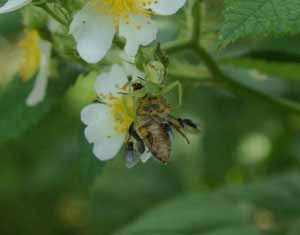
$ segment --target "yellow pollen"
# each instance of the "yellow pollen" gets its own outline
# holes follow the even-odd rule
[[[146,8],[153,4],[157,4],[158,0],[92,0],[92,5],[93,3],[96,8],[96,9],[107,15],[112,15],[114,18],[114,25],[117,31],[119,24],[120,17],[126,24],[130,24],[132,23],[130,17],[130,15],[143,15],[149,18],[153,15],[155,15],[155,14],[150,8]],[[136,25],[136,26],[139,30],[141,27],[140,25]]]
[[[39,45],[40,37],[37,31],[33,30],[34,31],[29,31],[25,32],[25,34],[23,38],[19,43],[18,45],[22,50],[23,55],[22,62],[19,67],[19,72],[22,80],[25,81],[29,80],[36,72],[39,68],[41,59],[41,53]]]
[[[117,132],[123,134],[127,132],[128,131],[129,127],[133,121],[133,117],[134,109],[133,101],[131,98],[123,96],[121,98],[119,97],[110,96],[108,104],[111,110],[111,112],[115,122],[115,128]]]

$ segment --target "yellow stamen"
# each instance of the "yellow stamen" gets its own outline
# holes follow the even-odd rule
[[[108,15],[112,15],[114,18],[114,24],[117,31],[119,24],[120,17],[121,18],[127,23],[125,24],[131,24],[130,15],[143,15],[149,18],[153,15],[154,15],[154,13],[151,9],[147,9],[147,6],[149,6],[154,3],[155,4],[157,4],[157,0],[92,0],[92,4],[94,4],[97,9],[98,10]],[[139,25],[136,26],[139,30],[142,27]]]
[[[23,39],[19,42],[18,46],[22,49],[23,57],[22,62],[19,67],[20,76],[23,81],[27,81],[28,80],[35,74],[38,69],[40,65],[41,57],[41,53],[39,45],[40,37],[37,31],[33,30],[34,31],[29,31],[25,32]]]
[[[110,106],[112,115],[115,121],[115,128],[117,132],[123,134],[127,132],[129,128],[129,127],[133,121],[133,116],[134,108],[133,101],[130,97],[126,97],[124,96],[120,98],[121,97],[115,97],[111,95],[109,99],[108,105]]]

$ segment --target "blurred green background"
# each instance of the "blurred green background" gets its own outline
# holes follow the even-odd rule
[[[300,229],[300,150],[300,121],[298,116],[283,111],[254,96],[236,96],[219,87],[182,78],[184,89],[184,105],[175,115],[192,118],[201,125],[203,132],[190,137],[192,142],[189,146],[179,136],[175,137],[172,160],[166,167],[152,160],[129,170],[125,167],[122,155],[106,163],[98,161],[92,154],[92,148],[85,139],[83,133],[84,126],[80,121],[80,110],[93,97],[92,80],[81,78],[69,89],[77,75],[74,67],[60,69],[51,82],[46,102],[34,108],[24,107],[25,99],[32,86],[32,81],[25,83],[16,78],[12,79],[15,68],[15,43],[22,28],[20,14],[0,15],[0,198],[0,234],[62,235],[71,234],[85,235],[96,234],[193,234],[226,235],[259,235],[272,234],[300,235]],[[204,35],[201,42],[215,54],[226,71],[236,79],[276,96],[281,96],[300,101],[299,65],[300,57],[300,36],[275,38],[246,38],[221,51],[216,50],[217,31],[222,15],[222,1],[207,1]],[[159,21],[161,32],[159,38],[161,42],[173,39],[178,33],[183,12],[176,16]],[[197,60],[187,51],[171,58],[171,63],[195,64]],[[204,73],[198,76],[208,76]]]

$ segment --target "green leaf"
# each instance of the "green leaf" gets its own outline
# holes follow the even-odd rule
[[[225,7],[224,16],[225,20],[222,26],[221,33],[221,41],[223,45],[225,45],[242,37],[249,36],[259,36],[275,35],[294,34],[300,31],[300,0],[225,0]]]
[[[296,219],[300,218],[300,205],[298,200],[300,195],[300,174],[290,174],[261,182],[239,187],[232,187],[212,193],[196,193],[185,196],[166,203],[141,217],[118,233],[116,234],[188,234],[233,235],[257,235],[262,234],[262,231],[269,232],[268,234],[274,234],[278,230],[282,231],[282,234],[287,234],[288,230],[283,233],[282,229],[298,223]]]
[[[1,115],[0,122],[0,143],[1,143],[11,138],[16,138],[36,123],[60,100],[67,90],[74,82],[79,73],[78,68],[69,65],[61,64],[59,68],[60,74],[60,78],[50,80],[45,100],[40,104],[34,107],[29,107],[25,105],[25,100],[33,86],[33,81],[26,83],[23,82],[19,79],[15,79],[0,91],[0,111]]]
[[[0,15],[0,35],[6,37],[17,33],[22,31],[23,30],[23,26],[21,14],[18,12],[13,12],[15,13]]]

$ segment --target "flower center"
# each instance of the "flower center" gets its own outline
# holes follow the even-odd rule
[[[35,73],[38,69],[40,65],[41,57],[41,52],[39,44],[40,38],[38,32],[33,30],[34,31],[29,31],[25,33],[25,35],[21,41],[19,42],[19,46],[22,50],[23,54],[23,58],[19,68],[20,75],[22,80],[25,81],[29,80]]]
[[[111,96],[110,95],[108,104],[111,110],[111,113],[114,119],[115,123],[115,128],[117,132],[123,134],[127,132],[133,120],[134,107],[132,98],[127,97],[123,96],[119,97]]]
[[[120,18],[126,22],[126,24],[130,24],[131,22],[130,18],[130,14],[137,15],[143,15],[149,18],[153,15],[154,15],[154,13],[151,9],[147,9],[147,6],[149,6],[154,3],[155,4],[159,0],[93,0],[92,3],[95,4],[95,7],[102,12],[106,14],[111,15],[114,17],[114,24],[117,30],[119,23]],[[138,28],[142,27],[140,25],[136,25],[137,29]]]

